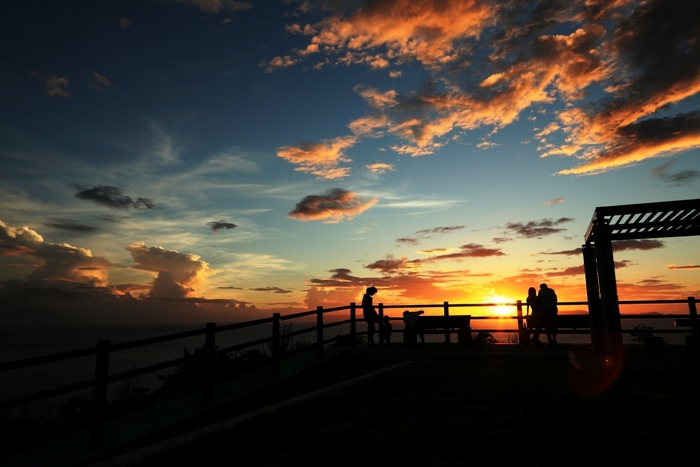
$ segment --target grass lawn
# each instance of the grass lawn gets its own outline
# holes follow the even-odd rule
[[[439,358],[415,361],[399,368],[260,416],[231,428],[149,457],[135,465],[152,466],[313,465],[347,466],[368,465],[396,466],[489,465],[526,466],[605,465],[612,463],[649,466],[696,462],[700,453],[697,401],[699,382],[698,373],[666,371],[662,365],[649,369],[625,368],[606,389],[600,385],[612,379],[603,372],[573,371],[565,354],[555,355],[476,355],[471,358]]]

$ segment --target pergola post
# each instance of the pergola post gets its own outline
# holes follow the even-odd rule
[[[595,245],[595,253],[599,280],[601,313],[603,322],[603,331],[606,356],[617,358],[624,350],[622,343],[621,324],[612,246],[609,226],[604,222],[599,221],[594,225]]]
[[[598,277],[595,248],[590,243],[586,243],[583,247],[583,257],[586,285],[587,299],[591,333],[591,341],[594,352],[603,353],[605,348],[603,320],[601,307],[600,294],[598,283]]]

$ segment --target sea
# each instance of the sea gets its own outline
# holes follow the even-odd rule
[[[0,362],[5,362],[96,346],[98,339],[110,339],[113,344],[204,328],[204,323],[182,323],[178,324],[127,325],[0,326]],[[0,401],[94,378],[95,355],[20,369],[0,372]],[[115,374],[182,357],[185,349],[191,352],[204,344],[204,334],[167,342],[114,352],[110,353],[109,372]],[[499,343],[517,343],[517,323],[515,319],[494,318],[472,320],[472,333],[488,329]],[[265,338],[271,336],[271,323],[246,328],[216,333],[216,346],[226,347]],[[622,329],[632,329],[634,325],[644,324],[657,330],[674,329],[673,319],[656,315],[651,319],[623,319]],[[53,410],[74,394],[67,394],[28,405],[21,410],[40,416]],[[173,369],[166,369],[134,378],[129,384],[155,390],[162,384],[159,375],[169,374]],[[557,340],[561,343],[590,344],[590,336],[586,334],[560,334]],[[349,325],[341,325],[324,330],[326,339],[349,332]],[[660,334],[668,344],[685,344],[684,337],[687,333],[679,334]],[[394,320],[392,342],[401,342],[403,323]],[[297,321],[292,324],[292,331],[314,328],[315,321]],[[293,338],[308,343],[316,342],[315,330]],[[428,342],[444,342],[444,334],[425,335]],[[119,383],[111,383],[109,391],[113,395],[120,391]],[[625,343],[634,344],[633,337],[626,333],[623,338]],[[367,331],[364,322],[358,322],[357,332]],[[76,394],[90,395],[90,390],[83,390]],[[456,335],[452,335],[452,342],[456,342]],[[263,344],[261,350],[269,350]]]

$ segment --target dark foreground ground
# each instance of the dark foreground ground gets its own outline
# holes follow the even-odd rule
[[[695,465],[700,455],[698,396],[700,387],[699,367],[685,359],[684,348],[668,346],[666,361],[647,362],[642,346],[629,346],[624,364],[594,365],[585,352],[573,352],[579,357],[573,365],[570,353],[543,349],[530,352],[473,352],[466,354],[444,354],[437,351],[414,354],[413,361],[371,377],[261,415],[235,426],[149,456],[134,466],[220,466],[243,465],[280,466],[289,465],[376,466],[427,465],[510,465],[524,466],[607,465],[613,463],[645,466],[662,465],[666,466]],[[256,392],[189,423],[210,423],[328,386],[406,360],[405,354],[359,352],[344,353],[331,361]]]

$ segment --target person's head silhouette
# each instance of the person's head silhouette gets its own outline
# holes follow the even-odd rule
[[[366,294],[371,295],[373,295],[377,293],[377,291],[376,287],[372,286],[371,286],[366,289]]]

